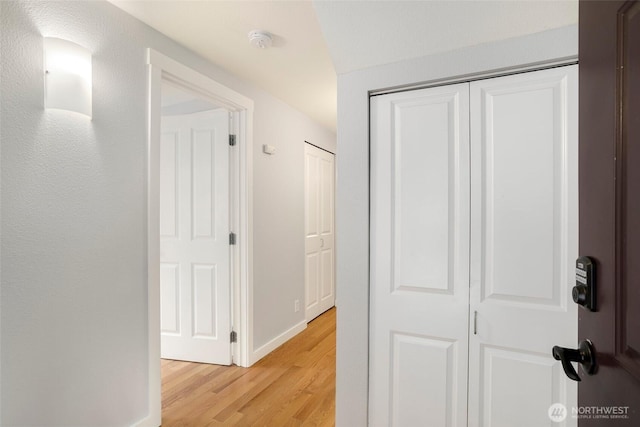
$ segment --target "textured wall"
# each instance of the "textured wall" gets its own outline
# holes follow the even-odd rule
[[[0,73],[1,161],[0,165],[1,225],[1,401],[3,426],[125,426],[143,418],[147,412],[146,144],[147,86],[146,47],[150,47],[174,58],[255,100],[254,152],[255,300],[255,342],[267,342],[300,321],[299,313],[294,314],[292,299],[303,296],[303,139],[330,147],[335,145],[335,136],[277,99],[234,78],[106,2],[1,2],[0,31],[2,67]],[[93,51],[93,120],[66,111],[43,110],[42,36],[55,36],[73,41]],[[265,142],[279,147],[277,156],[265,157],[260,148]]]
[[[145,165],[146,71],[143,47],[128,40],[136,40],[136,31],[109,23],[111,8],[97,3],[95,14],[80,5],[3,2],[1,19],[2,35],[2,160],[2,425],[123,425],[143,416],[147,398],[145,248]],[[68,112],[43,109],[42,36],[53,36],[75,41],[93,52],[93,120]]]

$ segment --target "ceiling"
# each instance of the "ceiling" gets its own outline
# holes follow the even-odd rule
[[[331,130],[336,130],[336,75],[368,67],[528,34],[578,23],[578,0],[504,0],[500,1],[426,0],[411,1],[395,0],[303,0],[289,1],[207,0],[203,1],[169,0],[148,1],[111,0],[115,5],[231,73],[259,87],[296,108]],[[247,34],[254,29],[266,30],[275,36],[273,48],[263,50],[251,47]]]
[[[311,2],[307,1],[145,1],[113,0],[112,3],[203,57],[233,74],[259,87],[303,112],[328,128],[335,131],[336,113],[336,75]],[[274,44],[272,48],[261,50],[249,44],[248,33],[254,29],[265,30],[274,35]]]

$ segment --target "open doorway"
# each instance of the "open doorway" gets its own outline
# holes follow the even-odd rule
[[[138,425],[159,426],[161,418],[161,365],[160,361],[161,299],[161,263],[160,244],[161,240],[160,195],[162,123],[162,84],[173,86],[226,109],[233,117],[230,133],[236,134],[236,145],[230,149],[230,228],[236,235],[236,245],[231,246],[230,263],[230,272],[232,287],[231,298],[233,302],[231,323],[237,334],[238,342],[232,345],[233,363],[243,367],[248,366],[263,356],[262,349],[272,345],[255,347],[252,335],[253,313],[253,296],[251,260],[252,212],[251,202],[252,134],[251,130],[253,102],[233,91],[157,52],[150,51],[149,58],[150,83],[149,150],[149,319],[149,408],[150,416]],[[324,396],[333,402],[334,394],[329,392],[330,397]],[[335,365],[335,356],[327,358]],[[297,370],[295,363],[290,369]]]
[[[160,364],[161,346],[161,275],[175,276],[176,272],[167,267],[161,274],[161,176],[162,109],[163,87],[172,86],[197,97],[197,102],[205,102],[225,110],[232,116],[229,133],[235,135],[236,144],[229,154],[228,196],[229,200],[228,218],[230,231],[236,234],[235,245],[231,246],[229,254],[230,299],[231,303],[229,323],[238,336],[237,341],[231,344],[232,362],[240,366],[248,366],[252,363],[249,350],[252,346],[252,332],[250,327],[252,320],[252,209],[251,171],[252,143],[253,101],[166,56],[149,48],[148,54],[149,76],[148,205],[148,311],[149,415],[137,425],[158,427],[161,422],[161,368]],[[207,276],[212,278],[210,265],[195,272],[200,275],[201,283],[207,283]],[[204,314],[201,324],[207,324],[208,319]],[[207,286],[202,286],[201,292],[207,292]],[[211,332],[205,328],[200,332]],[[174,326],[166,322],[164,326]]]

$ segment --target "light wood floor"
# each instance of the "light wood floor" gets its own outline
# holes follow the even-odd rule
[[[183,426],[203,427],[208,426],[333,426],[335,414],[335,330],[336,314],[334,308],[309,323],[307,329],[249,368],[219,366],[168,360],[162,360],[162,427]]]

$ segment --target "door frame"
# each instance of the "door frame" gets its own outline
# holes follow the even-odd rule
[[[371,170],[372,112],[371,98],[376,96],[446,86],[463,83],[471,83],[476,81],[533,72],[568,66],[579,65],[579,61],[574,57],[563,59],[544,61],[530,65],[509,67],[497,70],[490,70],[457,77],[437,79],[420,83],[392,87],[372,89],[367,91],[367,114],[368,132],[367,139],[368,161],[367,194],[369,205],[369,209],[367,217],[367,267],[368,271],[367,282],[366,318],[367,332],[366,340],[367,350],[367,382],[366,405],[367,411],[365,417],[369,422],[371,389],[370,370],[371,346],[371,305],[372,279],[371,268],[372,264],[371,251],[371,235],[372,231],[371,224],[371,196],[373,189]],[[364,310],[364,306],[358,309]],[[576,332],[576,341],[578,336]]]
[[[161,423],[160,315],[160,260],[159,191],[160,177],[159,168],[160,158],[161,90],[162,82],[166,81],[202,96],[230,111],[234,118],[230,131],[236,135],[236,149],[230,152],[230,228],[237,234],[236,245],[231,246],[231,329],[237,331],[238,341],[232,344],[232,362],[240,366],[251,366],[250,351],[253,343],[252,328],[253,299],[252,244],[253,213],[252,208],[252,185],[253,101],[206,76],[161,53],[149,48],[147,52],[148,78],[147,205],[148,321],[148,415],[137,426],[158,427]]]

